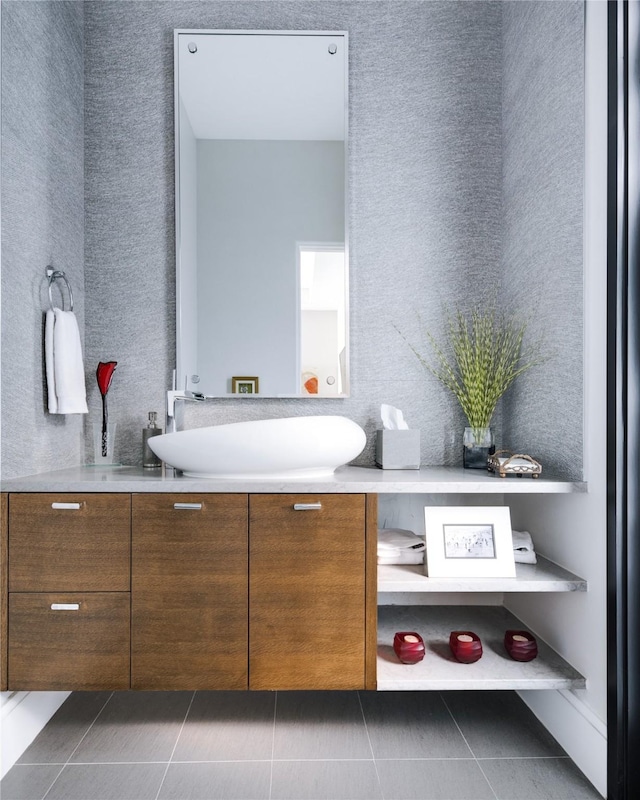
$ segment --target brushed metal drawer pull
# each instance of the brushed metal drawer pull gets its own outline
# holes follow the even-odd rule
[[[53,502],[51,505],[52,509],[74,510],[78,510],[82,507],[80,503],[64,502]]]
[[[293,505],[293,509],[296,511],[322,510],[322,505],[320,501],[315,503],[297,503]]]
[[[52,611],[53,610],[67,610],[71,611],[80,609],[80,603],[52,603],[50,607]]]
[[[202,510],[202,503],[174,503],[174,509],[179,510]]]

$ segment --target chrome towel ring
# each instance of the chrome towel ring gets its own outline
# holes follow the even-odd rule
[[[63,281],[66,285],[69,297],[70,307],[69,311],[73,311],[74,306],[73,295],[70,283],[63,271],[55,270],[51,267],[47,267],[46,272],[48,280],[48,292],[51,310],[54,310],[54,307],[52,295],[52,285],[54,281],[58,279]],[[62,309],[64,312],[64,296],[62,293]]]

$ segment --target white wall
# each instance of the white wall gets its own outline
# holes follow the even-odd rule
[[[8,692],[0,694],[0,778],[5,775],[68,696],[70,692]]]
[[[569,595],[520,595],[509,599],[505,604],[587,678],[587,690],[570,693],[525,692],[522,696],[602,794],[606,794],[606,715],[607,711],[606,638],[606,475],[605,471],[606,433],[606,207],[607,73],[606,56],[607,4],[593,0],[587,4],[585,69],[586,73],[585,232],[585,295],[584,358],[585,421],[584,429],[585,475],[590,490],[585,495],[526,497],[510,502],[514,527],[531,531],[538,551],[588,580],[588,592]]]

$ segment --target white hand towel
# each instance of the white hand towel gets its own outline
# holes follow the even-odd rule
[[[48,409],[49,413],[58,413],[58,405],[55,390],[54,356],[53,345],[53,336],[55,315],[53,309],[49,309],[46,313],[45,322],[45,363],[48,400]]]
[[[425,540],[411,531],[403,529],[378,529],[378,544],[377,551],[379,564],[419,564],[424,562]]]
[[[536,564],[537,560],[531,535],[526,531],[518,531],[512,530],[512,536],[514,555],[514,559],[516,563]]]
[[[80,336],[75,313],[56,308],[47,311],[45,323],[45,360],[48,394],[48,408],[50,413],[65,414],[88,413],[84,372]]]
[[[377,559],[377,563],[380,565],[393,564],[424,564],[424,550],[420,551],[398,551],[396,555],[386,554],[378,554]]]

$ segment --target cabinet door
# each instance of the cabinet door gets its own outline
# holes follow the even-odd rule
[[[11,493],[9,497],[9,592],[51,592],[130,591],[130,496],[126,494],[85,494]]]
[[[250,495],[250,671],[249,684],[251,689],[356,689],[365,687],[365,495]]]
[[[10,690],[120,690],[129,688],[130,667],[129,654],[130,596],[124,592],[97,592],[89,593],[10,593],[9,598],[9,631],[8,682]]]
[[[132,562],[132,688],[177,690],[247,689],[248,544],[248,500],[246,495],[212,494],[133,495]]]

